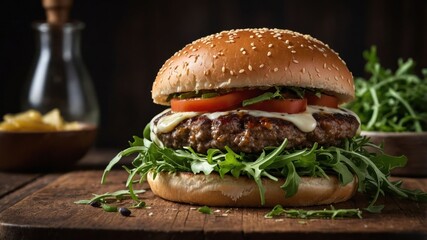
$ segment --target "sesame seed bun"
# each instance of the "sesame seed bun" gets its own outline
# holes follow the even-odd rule
[[[155,103],[168,105],[167,98],[170,94],[177,93],[204,90],[231,89],[252,87],[293,86],[319,89],[337,97],[340,103],[351,101],[354,97],[354,85],[352,75],[343,61],[329,46],[310,36],[287,30],[273,29],[242,29],[238,30],[225,31],[205,37],[190,43],[165,62],[158,74],[152,87],[152,96]]]
[[[272,207],[278,204],[285,206],[306,206],[330,204],[345,201],[351,198],[355,193],[357,189],[357,178],[345,186],[341,185],[335,176],[329,176],[329,179],[316,177],[302,177],[297,193],[291,197],[285,197],[285,192],[279,187],[284,184],[284,180],[274,181],[267,179],[263,179],[263,185],[266,189],[265,196],[265,205],[261,205],[259,190],[256,184],[253,180],[243,176],[238,178],[226,175],[222,178],[216,174],[211,174],[207,175],[184,172],[171,173],[159,172],[154,179],[152,171],[148,175],[147,180],[153,193],[160,197],[171,201],[211,206],[242,207]]]

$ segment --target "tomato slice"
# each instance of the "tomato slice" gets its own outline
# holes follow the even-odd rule
[[[306,94],[305,96],[307,99],[309,105],[326,106],[324,107],[338,108],[338,100],[336,97],[328,95],[322,93],[320,97],[320,98],[314,94]]]
[[[248,90],[246,91],[237,91],[225,94],[220,96],[209,98],[174,99],[171,100],[171,107],[172,111],[177,112],[211,112],[229,110],[237,108],[241,106],[242,101],[251,98],[258,96],[262,93],[260,90]]]
[[[271,99],[273,100],[268,100],[250,105],[245,107],[245,109],[258,110],[266,111],[271,112],[276,112],[287,113],[291,114],[303,112],[306,110],[307,103],[307,99]]]

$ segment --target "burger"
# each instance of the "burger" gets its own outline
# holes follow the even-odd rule
[[[155,103],[170,107],[153,118],[145,129],[143,138],[135,137],[129,148],[121,152],[110,163],[104,173],[103,182],[107,173],[124,156],[136,154],[132,168],[127,168],[129,175],[127,185],[132,194],[135,177],[141,176],[140,181],[147,180],[153,193],[161,198],[176,202],[212,206],[265,207],[280,204],[284,206],[304,206],[330,204],[345,201],[351,198],[357,191],[372,193],[371,208],[380,193],[391,191],[404,196],[398,185],[387,180],[390,168],[404,165],[406,158],[386,156],[380,150],[375,153],[368,151],[364,147],[375,147],[365,138],[357,136],[360,124],[358,117],[354,113],[338,106],[353,99],[355,88],[352,75],[343,60],[326,44],[310,36],[287,30],[273,29],[240,29],[220,32],[197,40],[187,45],[166,61],[158,73],[152,88],[152,97]]]

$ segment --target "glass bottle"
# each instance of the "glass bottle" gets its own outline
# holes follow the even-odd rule
[[[23,110],[34,109],[39,111],[43,114],[55,108],[59,109],[62,115],[66,121],[77,121],[97,125],[99,120],[99,109],[95,91],[93,87],[91,79],[82,59],[80,51],[80,40],[81,32],[84,28],[84,24],[80,22],[72,22],[61,25],[53,25],[46,23],[34,23],[33,27],[36,33],[37,44],[38,46],[34,65],[22,99],[22,106]]]

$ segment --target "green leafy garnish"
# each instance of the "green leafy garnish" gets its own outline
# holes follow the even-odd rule
[[[79,204],[89,204],[92,202],[97,202],[106,203],[110,201],[114,201],[121,200],[125,198],[130,196],[130,192],[127,190],[121,190],[111,193],[106,193],[98,195],[99,194],[94,194],[93,193],[94,197],[90,199],[84,200],[75,201],[74,203]],[[145,190],[135,190],[134,193],[137,194],[143,193],[147,191]]]
[[[296,97],[299,98],[304,98],[306,90],[311,91],[311,90],[303,88],[295,87],[280,87],[276,86],[274,87],[275,91],[274,92],[270,91],[265,92],[262,94],[253,98],[247,99],[242,102],[243,107],[247,106],[261,102],[268,100],[275,99],[282,99],[286,98],[284,96],[288,94],[291,94],[292,98]]]
[[[203,207],[199,207],[198,210],[200,213],[207,214],[212,214],[212,210],[207,206],[201,206]]]
[[[398,68],[394,72],[381,66],[377,55],[377,51],[374,45],[369,51],[365,51],[363,55],[366,60],[365,70],[369,75],[369,79],[359,78],[355,78],[356,92],[356,100],[346,105],[346,107],[352,110],[360,117],[362,130],[372,131],[393,132],[402,132],[406,131],[415,132],[420,132],[427,129],[427,69],[422,69],[423,79],[416,75],[414,71],[415,63],[411,58],[405,61],[398,59]]]
[[[144,208],[146,205],[147,204],[143,201],[138,201],[140,202],[136,202],[135,204],[130,207],[131,208]]]
[[[133,168],[127,170],[129,175],[126,185],[132,198],[133,192],[133,183],[145,181],[148,172],[153,172],[154,178],[158,172],[188,172],[210,174],[218,173],[222,178],[227,174],[237,177],[246,176],[253,179],[259,188],[261,205],[265,203],[264,188],[261,178],[266,178],[276,181],[280,178],[285,178],[287,182],[281,187],[284,191],[284,197],[290,197],[297,193],[301,176],[320,177],[328,178],[327,174],[337,176],[343,186],[353,180],[353,175],[357,176],[359,184],[358,191],[370,195],[370,202],[366,210],[373,212],[379,212],[383,206],[375,204],[379,197],[387,193],[404,198],[420,201],[427,201],[427,194],[417,190],[409,190],[401,188],[401,182],[391,182],[388,178],[391,169],[405,165],[407,160],[404,156],[398,157],[389,156],[383,153],[381,148],[369,142],[369,138],[357,136],[351,139],[347,139],[341,147],[321,147],[316,144],[311,148],[297,150],[291,149],[286,149],[287,139],[278,147],[265,148],[261,154],[253,154],[237,153],[228,148],[224,151],[217,149],[209,149],[206,154],[196,153],[191,147],[175,150],[170,148],[158,146],[150,140],[135,137],[129,148],[122,151],[113,159],[104,171],[102,182],[104,182],[107,174],[121,158],[133,154],[137,155],[132,162]],[[376,151],[367,151],[371,149]]]
[[[331,209],[315,210],[291,209],[285,209],[280,205],[276,205],[272,210],[265,215],[265,218],[271,218],[284,215],[284,216],[292,218],[300,218],[304,219],[315,218],[328,218],[332,219],[341,218],[353,218],[355,217],[362,218],[362,212],[358,209],[335,209],[331,204]]]
[[[118,210],[119,209],[115,206],[104,204],[102,204],[101,207],[102,207],[104,211],[109,212],[117,212]]]
[[[90,199],[80,200],[73,202],[76,204],[80,204],[89,205],[92,203],[97,202],[101,203],[101,206],[105,212],[117,212],[117,207],[112,205],[106,204],[108,203],[120,201],[126,198],[127,198],[131,197],[131,193],[130,190],[120,190],[112,193],[106,193],[98,195],[99,194],[94,194],[93,193],[94,197]],[[131,206],[134,208],[141,208],[145,206],[145,202],[141,201],[137,197],[136,200],[134,199],[135,204]],[[136,197],[136,194],[140,194],[146,192],[146,190],[133,190],[132,195],[133,193]]]
[[[221,95],[217,92],[213,91],[190,91],[192,92],[176,93],[169,95],[166,101],[169,101],[174,98],[179,99],[201,98],[210,98],[215,97]]]
[[[206,98],[210,98],[214,97],[219,96],[219,94],[215,92],[211,92],[209,93],[205,93],[201,95],[201,98],[206,99]]]
[[[256,97],[244,100],[242,103],[243,108],[244,107],[247,106],[264,101],[274,99],[283,99],[282,92],[281,94],[281,90],[279,87],[275,87],[276,91],[274,92],[266,92]]]

